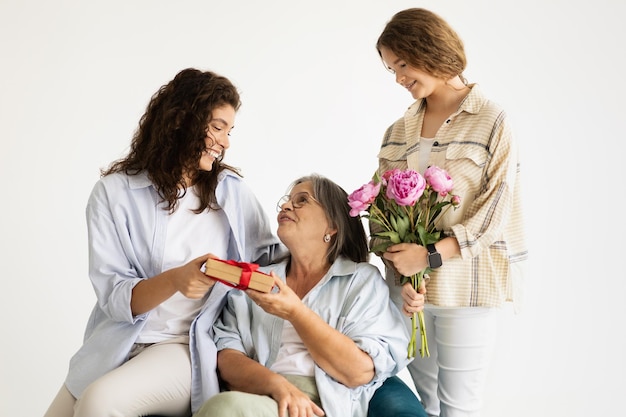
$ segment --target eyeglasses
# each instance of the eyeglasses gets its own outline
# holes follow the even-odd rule
[[[282,211],[282,206],[288,202],[292,202],[291,203],[294,209],[298,209],[302,207],[312,201],[320,204],[313,196],[306,192],[299,192],[292,196],[288,195],[281,197],[277,203],[276,208],[278,212]]]

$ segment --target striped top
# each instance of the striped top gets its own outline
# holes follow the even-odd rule
[[[476,84],[471,84],[471,91],[461,104],[458,110],[445,121],[436,134],[429,158],[429,165],[436,165],[448,171],[454,182],[454,194],[461,196],[461,205],[455,210],[449,209],[440,220],[445,236],[456,236],[462,255],[444,261],[443,266],[433,271],[427,281],[426,303],[450,307],[499,306],[506,301],[515,301],[517,311],[521,297],[523,270],[528,254],[524,234],[520,186],[518,151],[505,113],[501,107],[485,98]],[[380,174],[393,168],[418,170],[421,132],[426,102],[422,98],[409,107],[404,116],[387,129],[378,156]],[[387,278],[393,279],[394,271],[387,267]],[[373,232],[376,225],[370,224]]]

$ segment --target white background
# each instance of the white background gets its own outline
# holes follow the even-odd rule
[[[624,76],[625,6],[619,0],[429,1],[318,0],[313,2],[279,0],[257,1],[66,0],[0,0],[0,267],[2,287],[0,291],[0,416],[22,417],[41,416],[64,379],[70,357],[80,347],[83,330],[95,298],[87,276],[87,253],[84,208],[100,168],[125,154],[133,132],[151,95],[184,67],[210,69],[229,77],[241,90],[243,106],[238,115],[226,161],[240,168],[273,219],[274,205],[292,179],[314,171],[331,177],[350,192],[368,180],[377,164],[376,155],[383,132],[413,100],[384,69],[373,46],[385,23],[396,11],[413,6],[428,7],[444,16],[464,38],[468,60],[467,79],[480,84],[486,95],[506,108],[522,149],[525,200],[531,258],[525,309],[519,316],[505,308],[485,399],[485,417],[617,415],[626,391],[623,327],[626,274],[622,268],[625,228],[623,199],[624,159]]]

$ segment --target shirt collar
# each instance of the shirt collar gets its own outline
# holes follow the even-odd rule
[[[129,175],[128,177],[129,187],[132,189],[137,189],[149,187],[153,185],[151,181],[148,176],[146,171],[143,171],[135,175]]]
[[[467,86],[471,88],[470,92],[461,103],[457,113],[464,111],[471,114],[475,114],[479,112],[480,108],[482,107],[486,100],[479,87],[478,84],[470,84]],[[406,116],[410,117],[414,116],[420,112],[423,111],[426,103],[426,99],[420,99],[415,102],[407,109]]]
[[[477,84],[470,84],[468,86],[471,88],[470,92],[462,102],[459,108],[459,112],[464,111],[471,114],[477,114],[480,110],[486,100],[482,92]]]
[[[339,256],[331,266],[328,274],[326,275],[329,277],[350,275],[355,273],[356,269],[356,263],[343,256]]]
[[[329,270],[326,274],[322,281],[324,283],[337,276],[342,276],[351,275],[356,272],[356,263],[343,256],[339,256],[331,266]],[[284,260],[278,264],[272,265],[266,267],[262,267],[261,270],[266,270],[268,271],[274,269],[276,273],[284,277],[286,274],[286,267],[289,260]]]

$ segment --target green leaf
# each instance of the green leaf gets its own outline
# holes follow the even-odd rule
[[[405,214],[403,213],[398,217],[397,221],[397,225],[396,229],[399,235],[399,237],[401,241],[405,241],[405,237],[409,229],[409,220]]]
[[[406,243],[418,243],[417,237],[415,233],[411,232],[412,233],[407,234],[404,239],[403,241]]]
[[[393,243],[401,243],[401,241],[397,232],[393,231],[389,231],[385,232],[382,232],[374,234],[379,237],[383,237],[388,239]]]
[[[390,215],[389,218],[390,222],[392,226],[393,230],[397,231],[398,230],[398,226],[396,218],[394,215]]]
[[[402,218],[403,227],[407,228],[408,229],[410,225],[409,213],[403,213]]]
[[[441,211],[442,208],[452,203],[449,201],[442,201],[433,206],[433,209],[436,211]]]
[[[427,232],[425,228],[422,224],[418,224],[417,226],[417,230],[419,239],[419,243],[423,246],[425,246],[426,245],[425,241],[427,237]]]
[[[383,222],[381,221],[376,217],[370,216],[369,218],[369,222],[370,221],[379,225],[380,225],[386,229],[387,229],[387,225]]]
[[[374,253],[385,252],[387,249],[392,243],[390,242],[385,242],[377,245],[376,245],[370,249],[370,252]]]
[[[440,240],[440,233],[438,230],[437,232],[426,234],[424,242],[424,246],[425,245],[432,243],[434,244]]]
[[[437,219],[441,213],[443,208],[448,205],[451,204],[450,201],[443,201],[438,203],[432,207],[432,215],[429,224],[429,226],[434,226],[435,223]]]

